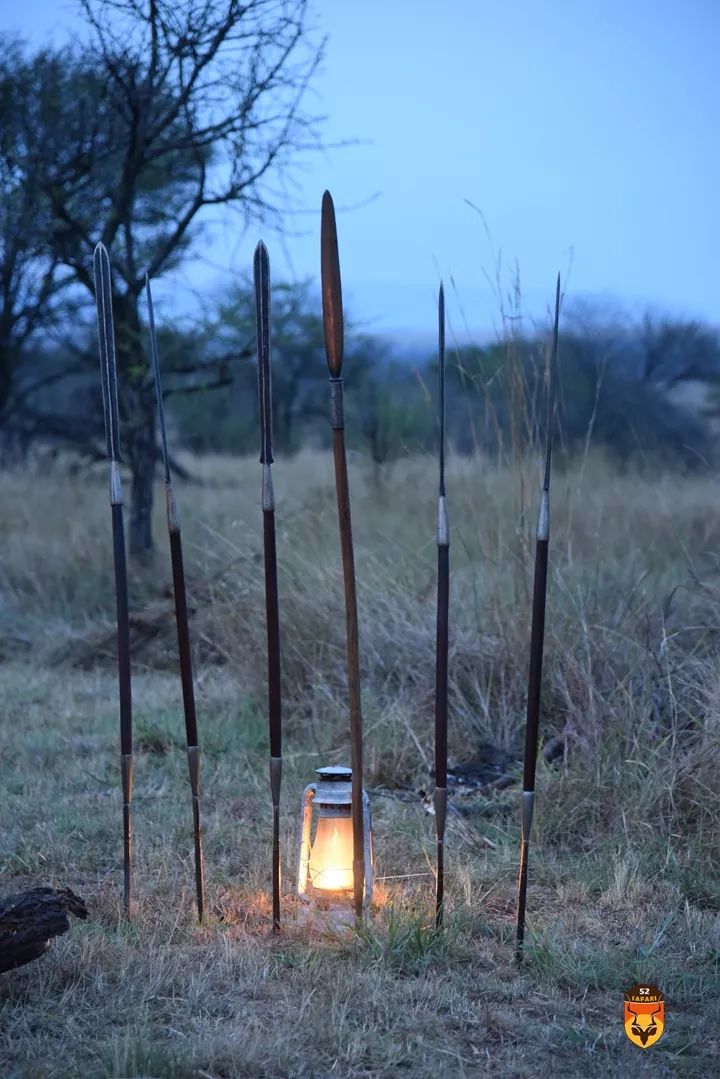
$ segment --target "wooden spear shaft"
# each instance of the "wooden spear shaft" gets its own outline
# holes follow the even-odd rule
[[[344,431],[342,367],[344,340],[341,282],[334,205],[330,193],[325,191],[322,201],[321,230],[321,273],[323,317],[326,356],[330,378],[330,406],[333,435],[333,449],[345,595],[347,662],[351,743],[354,907],[357,918],[362,918],[365,879],[364,832],[362,793],[363,768],[362,751],[362,722],[360,690],[357,604],[349,489]]]
[[[127,571],[123,515],[123,501],[120,473],[119,418],[110,264],[107,250],[101,242],[95,248],[93,261],[106,444],[111,473],[111,504],[116,604],[120,716],[121,766],[123,810],[124,910],[130,912],[132,887],[132,793],[134,770],[132,735],[132,711]]]
[[[441,282],[438,306],[439,371],[439,409],[440,431],[438,522],[437,529],[438,573],[436,643],[435,736],[435,784],[434,801],[437,848],[436,906],[436,927],[440,929],[443,919],[444,887],[444,842],[447,808],[448,633],[449,625],[449,532],[445,493],[445,323],[444,290]]]
[[[532,824],[535,792],[535,779],[539,734],[547,581],[550,516],[549,502],[554,401],[554,387],[557,357],[560,298],[560,276],[558,275],[556,287],[555,310],[547,399],[545,470],[537,523],[530,648],[521,820],[521,847],[517,913],[516,958],[518,962],[522,959],[524,942],[530,832]]]
[[[198,921],[202,923],[204,912],[204,874],[200,814],[200,752],[198,740],[186,591],[180,522],[173,491],[169,463],[163,399],[150,279],[146,276],[146,295],[151,345],[151,352],[161,437],[166,489],[166,507],[172,574],[180,672],[186,733],[188,767],[192,796],[196,896]]]
[[[270,328],[270,276],[268,251],[260,241],[255,250],[253,261],[261,441],[263,531],[268,669],[268,707],[270,750],[270,777],[273,812],[272,876],[273,910],[273,932],[278,933],[280,926],[280,800],[282,772],[281,735],[281,681],[279,607],[276,549],[275,506],[271,466],[273,462],[272,437],[272,406]]]

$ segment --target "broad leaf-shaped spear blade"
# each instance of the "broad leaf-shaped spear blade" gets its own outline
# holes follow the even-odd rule
[[[370,895],[365,893],[366,859],[363,813],[362,782],[363,775],[357,603],[346,452],[344,434],[342,365],[344,330],[340,271],[334,205],[330,193],[325,191],[322,201],[321,228],[321,273],[323,320],[327,363],[330,376],[330,396],[336,487],[344,581],[346,621],[347,660],[351,742],[354,904],[357,918],[362,916],[363,902],[371,899]]]
[[[111,470],[111,506],[116,597],[122,788],[123,797],[124,875],[124,908],[129,912],[131,903],[132,854],[132,820],[131,813],[134,764],[132,740],[132,711],[127,574],[120,469],[118,392],[113,321],[110,263],[106,247],[99,242],[95,249],[93,261],[107,453]]]
[[[554,392],[557,362],[559,316],[560,308],[560,275],[557,276],[554,323],[548,382],[547,401],[545,467],[537,524],[527,705],[521,821],[521,846],[517,917],[516,957],[519,962],[522,958],[524,941],[529,849],[529,840],[533,817],[537,752],[538,748],[547,582],[549,534],[549,500],[552,444],[552,428],[554,416]]]
[[[198,740],[186,591],[180,523],[173,492],[169,462],[162,390],[152,296],[150,282],[146,274],[146,291],[152,362],[160,427],[166,489],[166,505],[172,573],[180,672],[186,733],[188,766],[192,796],[196,895],[198,921],[202,922],[204,911],[204,873],[200,818],[200,752]]]
[[[324,335],[327,363],[331,378],[341,378],[344,347],[344,322],[338,246],[334,204],[329,191],[325,191],[322,199],[321,222],[321,279]]]
[[[449,535],[445,491],[445,317],[444,290],[441,282],[438,305],[439,401],[439,421],[440,433],[438,523],[437,528],[438,574],[436,642],[435,737],[435,785],[434,800],[437,846],[436,911],[436,926],[440,928],[443,918],[444,888],[444,841],[447,807],[447,729],[448,673],[449,587]]]
[[[279,608],[276,551],[275,508],[271,466],[273,461],[272,438],[272,406],[270,328],[270,273],[268,252],[264,244],[260,241],[256,247],[253,261],[261,444],[263,536],[264,552],[268,676],[268,710],[270,753],[270,776],[273,813],[272,880],[273,888],[273,931],[278,933],[280,926],[280,796],[282,772],[281,737],[281,684]]]

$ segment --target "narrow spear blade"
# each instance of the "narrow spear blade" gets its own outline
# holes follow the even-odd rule
[[[260,463],[269,464],[273,463],[272,442],[272,397],[270,355],[270,278],[269,255],[264,244],[261,240],[256,246],[253,263],[257,354],[261,436],[261,450]]]
[[[344,331],[341,282],[337,235],[334,206],[330,192],[325,190],[322,201],[321,226],[321,271],[323,322],[327,363],[331,377],[340,378],[342,369],[344,344]]]
[[[156,331],[155,324],[153,302],[149,277],[146,273],[145,278],[146,293],[152,362],[160,426],[162,448],[166,485],[170,484],[171,480],[168,457],[165,420]]]
[[[108,459],[112,461],[120,461],[119,440],[119,415],[112,305],[111,278],[110,263],[107,251],[103,243],[99,242],[95,248],[93,260],[100,357],[102,391],[107,453]]]
[[[438,302],[438,337],[439,359],[439,411],[440,433],[439,469],[440,476],[439,491],[440,496],[445,496],[445,311],[444,288],[441,281]]]
[[[560,274],[558,273],[556,284],[555,308],[551,351],[547,405],[546,436],[545,470],[543,488],[547,492],[549,492],[550,480],[552,445],[552,429],[554,414],[555,387],[557,360],[561,287]]]

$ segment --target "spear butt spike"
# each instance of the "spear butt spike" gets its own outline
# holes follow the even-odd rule
[[[123,803],[123,825],[124,877],[124,910],[129,913],[131,905],[132,891],[132,808],[132,797],[134,774],[134,753],[121,754],[121,764]]]

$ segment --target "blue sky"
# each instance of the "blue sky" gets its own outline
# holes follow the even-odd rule
[[[567,278],[568,301],[597,303],[636,312],[646,307],[720,323],[720,125],[720,2],[713,0],[419,0],[316,1],[313,14],[319,32],[328,34],[327,56],[310,104],[329,116],[323,133],[328,143],[356,138],[358,145],[328,151],[304,165],[297,196],[298,215],[283,243],[266,232],[275,277],[319,275],[319,205],[325,186],[335,197],[346,308],[373,331],[431,341],[435,324],[434,300],[440,275],[449,283],[449,317],[459,335],[465,323],[480,337],[498,325],[498,303],[490,283],[500,256],[504,286],[517,259],[525,310],[531,318],[544,318],[558,268]],[[206,261],[183,273],[177,284],[215,290],[249,268],[258,230],[241,235],[231,226],[210,246]],[[0,28],[18,30],[38,44],[75,21],[73,4],[26,0],[20,5],[2,4]]]

